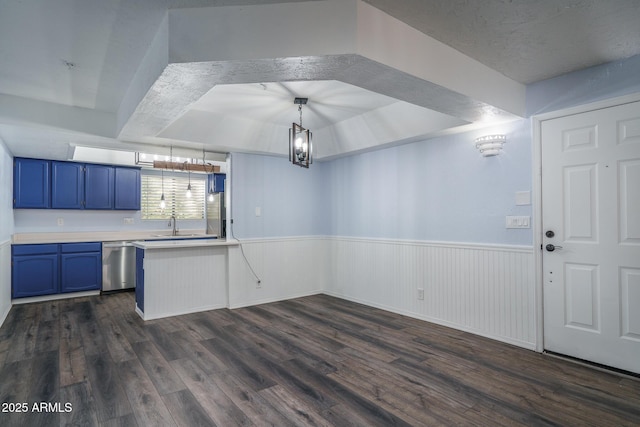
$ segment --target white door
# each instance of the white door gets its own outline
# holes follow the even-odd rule
[[[542,185],[544,349],[640,374],[640,101],[549,120],[541,122],[542,160]]]

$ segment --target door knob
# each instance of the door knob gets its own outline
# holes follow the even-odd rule
[[[546,246],[546,250],[550,252],[552,252],[557,249],[562,249],[562,246],[559,246],[551,244],[547,244]]]

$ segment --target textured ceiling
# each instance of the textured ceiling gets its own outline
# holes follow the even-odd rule
[[[0,136],[14,155],[67,157],[70,145],[78,143],[116,149],[146,143],[214,150],[238,150],[282,154],[281,134],[298,115],[291,101],[295,95],[312,98],[304,117],[327,141],[326,157],[428,136],[490,117],[501,119],[522,115],[522,85],[640,53],[640,3],[636,0],[467,0],[313,0],[0,0]],[[340,137],[347,125],[370,143],[356,146]],[[273,141],[251,142],[255,135],[273,134]],[[231,142],[242,136],[247,139],[235,147]],[[244,127],[243,135],[231,132],[237,127]],[[490,87],[505,88],[492,96]],[[284,19],[289,15],[304,19]]]
[[[531,83],[588,67],[640,54],[640,2],[636,0],[470,0],[463,1],[430,0],[363,0],[394,17],[521,83]]]

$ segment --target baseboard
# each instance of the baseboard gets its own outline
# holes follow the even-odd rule
[[[11,240],[5,240],[0,243],[0,253],[2,254],[2,258],[0,261],[2,276],[0,279],[0,306],[3,311],[0,315],[0,326],[3,325],[12,307],[11,294]],[[5,250],[7,250],[5,259]]]
[[[345,300],[376,308],[416,319],[447,327],[487,338],[530,350],[536,351],[536,347],[535,343],[531,343],[486,333],[478,330],[438,319],[399,309],[381,304],[379,304],[364,300],[350,297],[329,291],[324,291],[323,294]]]
[[[59,294],[47,295],[32,297],[21,298],[13,299],[12,302],[14,304],[23,304],[49,301],[90,296],[96,296],[100,295],[100,291],[86,291],[84,292],[79,292]]]
[[[180,310],[173,312],[157,313],[153,315],[148,316],[143,313],[136,305],[136,312],[140,315],[142,319],[146,321],[164,318],[177,316],[195,313],[214,310],[225,308],[227,308],[223,305],[216,305],[204,306],[188,310]]]
[[[9,313],[12,307],[12,304],[9,304],[4,313],[3,312],[1,316],[0,314],[0,328],[4,323],[4,322],[8,316]]]
[[[323,294],[324,292],[321,290],[316,290],[312,291],[293,294],[281,297],[268,298],[235,305],[229,305],[228,309],[235,309],[247,307],[288,300],[292,299],[305,297],[315,295]]]

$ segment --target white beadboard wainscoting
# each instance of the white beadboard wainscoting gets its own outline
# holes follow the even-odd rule
[[[532,247],[389,240],[314,236],[304,237],[240,240],[245,254],[261,281],[260,286],[243,258],[240,247],[229,247],[229,308],[236,308],[322,293],[459,329],[534,350],[536,339],[534,256]],[[418,289],[424,289],[424,300],[418,300]]]
[[[322,293],[323,287],[330,276],[329,240],[324,237],[304,237],[252,239],[240,240],[241,246],[229,247],[229,308],[237,308]],[[242,250],[261,283],[258,284],[242,254]]]
[[[137,310],[142,317],[146,320],[178,315],[192,312],[223,308],[227,306],[227,252],[226,247],[216,246],[201,246],[203,247],[150,250],[145,250],[144,267],[144,314]]]
[[[11,298],[11,241],[9,240],[0,243],[0,326],[3,324],[11,308],[12,303]]]
[[[532,247],[422,242],[333,237],[329,249],[331,254],[330,277],[325,283],[324,292],[330,295],[455,328],[534,350],[536,341],[534,256]],[[424,300],[418,299],[418,289],[424,289]]]

